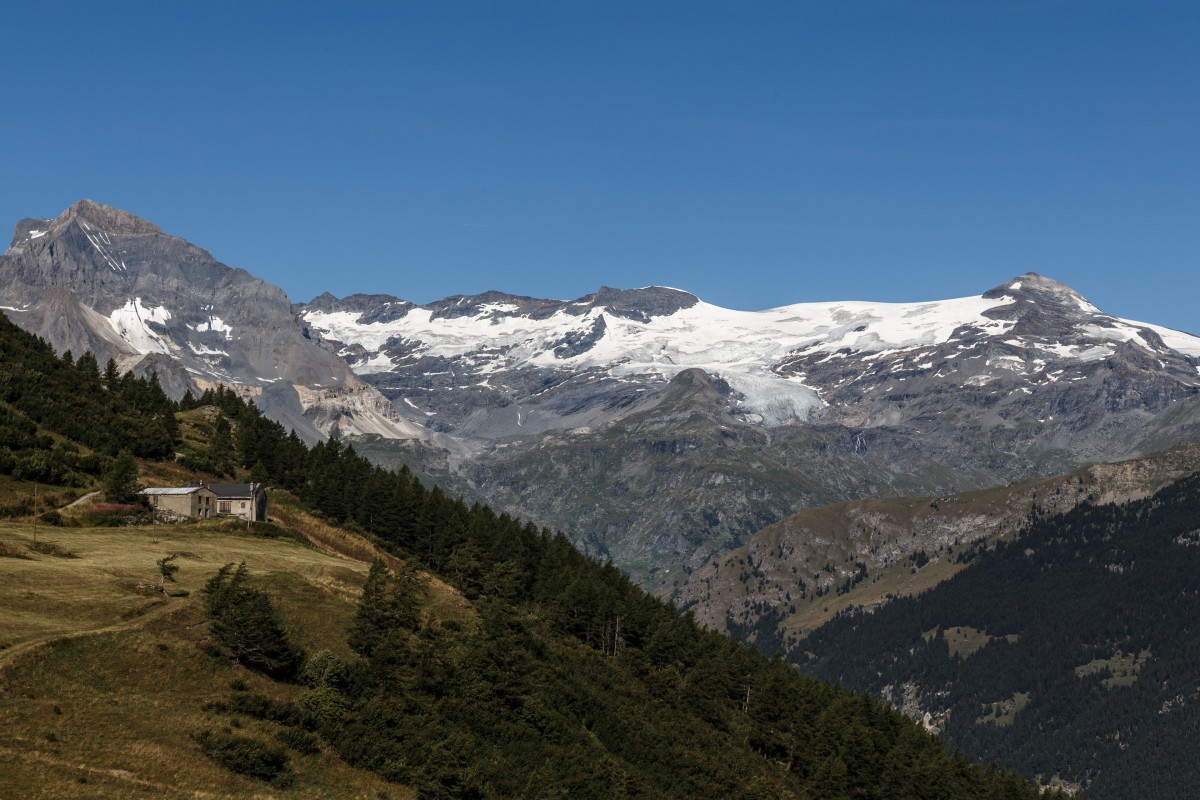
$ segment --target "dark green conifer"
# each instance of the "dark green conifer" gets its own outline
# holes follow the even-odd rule
[[[118,454],[103,477],[104,490],[106,499],[110,502],[119,503],[127,503],[135,501],[140,488],[137,467],[129,450],[123,449]]]

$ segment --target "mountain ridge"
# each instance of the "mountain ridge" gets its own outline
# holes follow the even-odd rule
[[[448,489],[566,532],[595,557],[610,558],[661,595],[675,591],[677,580],[765,525],[807,507],[867,496],[950,493],[1067,471],[1086,463],[1126,458],[1200,438],[1200,337],[1106,315],[1066,285],[1028,272],[973,297],[917,303],[832,302],[794,304],[759,312],[729,311],[669,286],[600,290],[571,301],[542,300],[494,291],[418,305],[391,295],[320,295],[307,304],[292,304],[280,289],[213,260],[211,254],[117,209],[82,200],[55,219],[18,223],[13,245],[0,260],[0,303],[13,320],[64,350],[90,349],[143,373],[154,370],[172,394],[218,382],[230,384],[311,442],[335,432],[383,463],[407,466]],[[686,396],[680,378],[715,388]]]
[[[51,220],[25,220],[17,224],[12,244],[0,259],[0,305],[18,325],[50,341],[58,351],[93,352],[102,364],[109,359],[139,374],[157,373],[163,385],[175,398],[222,382],[258,399],[264,409],[312,442],[327,434],[309,419],[331,415],[324,408],[348,393],[357,399],[360,415],[342,415],[345,429],[360,417],[365,430],[399,436],[409,433],[381,398],[364,399],[375,392],[358,380],[340,359],[312,344],[292,315],[290,302],[281,289],[215,260],[210,253],[132,214],[89,200],[81,200]],[[302,397],[296,386],[309,390]]]

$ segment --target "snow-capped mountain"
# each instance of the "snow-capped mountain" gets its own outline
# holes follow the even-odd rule
[[[676,584],[670,567],[697,566],[753,529],[805,507],[853,497],[958,491],[1133,456],[1200,437],[1200,337],[1105,314],[1069,287],[1028,273],[974,297],[906,304],[855,302],[801,303],[754,313],[723,309],[677,289],[602,290],[570,302],[489,293],[421,306],[390,296],[321,297],[295,309],[310,329],[413,423],[442,433],[449,452],[432,460],[376,442],[362,445],[379,458],[413,462],[464,492],[572,533],[589,552],[608,556],[664,592]]]
[[[143,374],[156,370],[165,388],[179,397],[186,389],[225,383],[256,399],[265,410],[311,440],[321,437],[334,416],[344,430],[400,437],[422,434],[392,413],[389,403],[355,377],[344,362],[306,339],[283,291],[244,272],[219,263],[207,252],[124,211],[86,200],[77,202],[55,219],[26,219],[17,224],[11,246],[0,259],[0,305],[15,323],[49,341],[58,351],[93,351],[102,365],[110,357],[122,368]]]
[[[452,491],[569,534],[585,551],[612,559],[646,585],[670,594],[681,573],[740,543],[750,533],[801,509],[852,498],[906,494],[944,494],[1151,452],[1200,438],[1200,338],[1107,315],[1065,285],[1028,273],[974,297],[906,304],[857,302],[801,303],[758,312],[730,311],[671,288],[607,289],[568,302],[489,293],[419,305],[388,295],[324,296],[293,306],[280,289],[215,261],[209,253],[127,213],[83,200],[52,220],[23,220],[0,264],[0,304],[11,319],[63,350],[89,350],[142,373],[154,370],[174,394],[221,381],[255,398],[266,413],[313,439],[335,429],[381,463],[406,464]]]
[[[1108,316],[1066,286],[1030,273],[976,297],[908,304],[853,302],[802,303],[758,312],[735,311],[704,303],[686,292],[660,287],[623,291],[606,289],[575,301],[556,302],[491,293],[419,306],[388,296],[356,296],[340,301],[327,294],[299,310],[311,331],[330,343],[360,376],[378,386],[415,419],[430,418],[465,437],[491,438],[614,419],[614,405],[626,411],[640,407],[637,396],[653,392],[685,369],[699,369],[728,385],[728,410],[743,422],[770,427],[819,419],[865,428],[904,420],[905,398],[885,399],[891,393],[913,394],[905,384],[999,394],[1016,381],[1024,395],[1054,384],[1084,381],[1116,360],[1146,360],[1145,371],[1175,387],[1167,393],[1177,400],[1200,388],[1200,338],[1161,327]]]

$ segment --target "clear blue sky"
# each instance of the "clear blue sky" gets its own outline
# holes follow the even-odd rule
[[[673,285],[725,306],[748,309],[827,299],[915,300],[975,294],[1029,269],[1069,283],[1108,312],[1200,332],[1200,2],[1032,1],[605,2],[75,2],[6,4],[0,66],[5,94],[0,122],[0,226],[26,216],[52,216],[82,196],[125,208],[306,300],[319,293],[387,292],[419,302],[490,289],[564,299],[609,286]]]

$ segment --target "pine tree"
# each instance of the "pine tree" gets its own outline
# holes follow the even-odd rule
[[[223,414],[219,414],[214,425],[214,432],[210,444],[210,453],[212,461],[222,473],[232,472],[233,447],[230,424]]]
[[[139,488],[137,467],[129,450],[121,450],[103,477],[105,496],[109,502],[120,503],[128,503],[137,500]]]
[[[348,645],[362,656],[370,657],[374,655],[380,643],[394,633],[415,631],[419,625],[420,619],[419,611],[423,581],[414,570],[406,565],[396,573],[390,571],[382,559],[376,559],[372,564],[361,596],[357,612],[348,635]]]
[[[265,592],[247,585],[248,572],[244,560],[235,569],[232,563],[224,565],[203,589],[205,610],[210,620],[213,635],[230,650],[238,661],[277,678],[292,679],[304,661],[304,652],[290,642],[279,616]]]

